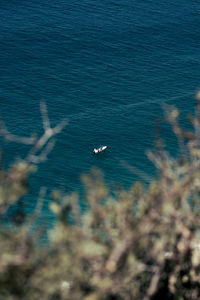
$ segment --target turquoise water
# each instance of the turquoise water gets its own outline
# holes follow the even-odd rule
[[[46,101],[53,126],[66,117],[70,123],[57,139],[57,143],[47,162],[41,164],[37,173],[32,176],[30,182],[30,193],[27,204],[28,210],[35,206],[39,185],[47,186],[49,190],[53,188],[61,188],[67,192],[81,189],[80,174],[89,171],[93,165],[103,170],[107,182],[112,185],[114,181],[127,188],[134,181],[140,179],[137,174],[132,173],[121,165],[122,160],[135,166],[150,175],[154,173],[154,168],[145,155],[145,151],[153,147],[153,121],[162,115],[162,103],[176,104],[185,114],[194,110],[194,93],[199,88],[200,68],[200,2],[196,0],[192,1],[176,1],[96,0],[70,1],[58,0],[10,1],[0,0],[0,75],[0,111],[10,131],[16,134],[28,135],[32,132],[42,132],[41,118],[39,111],[39,101]],[[13,143],[5,143],[3,147],[5,164],[12,161],[15,156],[24,156],[29,147]],[[100,145],[108,145],[107,152],[94,156],[92,150]],[[172,150],[175,146],[173,136],[169,134],[166,139]],[[48,221],[48,200],[47,196],[43,215]]]

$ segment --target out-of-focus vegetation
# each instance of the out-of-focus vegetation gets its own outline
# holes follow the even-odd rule
[[[148,154],[158,170],[158,176],[149,183],[148,187],[144,187],[142,183],[136,183],[128,190],[119,189],[112,192],[104,183],[102,174],[94,168],[89,175],[82,176],[82,180],[85,187],[85,200],[89,209],[84,213],[80,213],[79,198],[76,193],[66,196],[61,195],[58,190],[53,192],[50,208],[57,218],[53,228],[48,232],[49,243],[41,246],[38,242],[39,236],[39,231],[32,231],[31,227],[38,214],[45,191],[41,190],[39,200],[35,212],[24,218],[18,218],[18,226],[0,226],[0,299],[16,300],[21,299],[32,300],[36,299],[103,300],[119,299],[129,300],[166,299],[183,300],[200,299],[200,105],[197,104],[196,115],[190,118],[194,131],[186,132],[180,128],[178,120],[179,113],[177,109],[173,108],[168,109],[167,119],[171,124],[179,142],[181,155],[177,158],[171,157],[162,147],[162,143],[158,142],[158,149],[153,153]],[[35,139],[33,149],[25,160],[16,162],[9,170],[0,169],[0,211],[1,217],[5,216],[9,207],[16,203],[24,195],[28,193],[27,184],[28,177],[36,162],[41,161],[41,157],[46,157],[48,148],[41,154],[38,142],[41,138]],[[47,141],[44,137],[50,127],[45,106],[41,106],[45,134],[43,138],[43,148]],[[2,135],[12,138],[3,126]]]

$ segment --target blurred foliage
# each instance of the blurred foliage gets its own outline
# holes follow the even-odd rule
[[[39,234],[31,232],[31,227],[40,210],[29,216],[18,226],[11,226],[1,225],[0,234],[0,299],[11,300],[25,299],[30,300],[40,299],[47,300],[61,299],[78,300],[112,300],[151,299],[155,300],[166,299],[183,300],[200,299],[200,108],[198,102],[195,116],[190,119],[194,130],[186,133],[178,124],[179,111],[172,107],[168,107],[166,119],[171,123],[178,140],[180,149],[180,157],[176,158],[170,156],[165,150],[162,141],[158,143],[154,153],[149,152],[148,156],[154,163],[158,171],[158,176],[149,183],[148,187],[144,187],[142,183],[134,183],[129,190],[119,189],[113,192],[105,185],[101,171],[92,168],[90,175],[83,175],[82,180],[85,187],[85,202],[89,207],[83,214],[80,210],[78,194],[74,193],[64,196],[58,191],[52,191],[52,201],[49,206],[57,218],[53,228],[48,232],[49,242],[41,247],[38,242]],[[0,170],[0,215],[4,217],[9,207],[15,203],[28,192],[27,187],[28,176],[34,169],[34,165],[24,161],[15,163],[8,171]],[[39,199],[38,210],[43,195]]]

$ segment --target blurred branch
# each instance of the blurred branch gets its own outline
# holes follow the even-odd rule
[[[36,155],[32,155],[26,159],[29,161],[36,164],[42,162],[46,160],[48,155],[52,150],[54,147],[56,142],[54,138],[53,140],[49,140],[49,141],[46,145],[42,152],[38,156]]]
[[[0,170],[2,170],[3,160],[3,156],[1,148],[0,150]]]
[[[111,253],[111,254],[106,263],[106,269],[111,273],[115,272],[118,264],[123,255],[126,254],[133,243],[135,236],[135,232],[131,233],[126,235],[128,236],[123,239],[125,240],[120,240],[118,244],[116,246]]]
[[[36,142],[37,138],[38,137],[34,134],[33,133],[31,137],[23,137],[12,134],[9,132],[2,119],[0,119],[0,135],[4,137],[6,140],[10,141],[24,144],[28,145],[32,145]]]
[[[38,200],[34,211],[30,217],[28,222],[29,224],[29,226],[34,223],[34,222],[39,215],[42,209],[44,201],[44,198],[47,190],[46,187],[41,187],[39,193]]]
[[[55,140],[52,140],[52,136],[53,137],[62,131],[67,124],[67,120],[64,120],[57,125],[53,128],[51,128],[49,119],[48,117],[46,103],[42,102],[40,106],[41,113],[43,122],[43,127],[44,131],[43,135],[39,138],[38,139],[26,158],[28,162],[37,163],[41,162],[45,160],[46,160],[47,156],[53,148],[55,144]]]
[[[153,276],[152,277],[150,284],[150,285],[147,291],[147,295],[144,298],[144,300],[148,300],[152,299],[152,297],[157,291],[159,282],[161,278],[161,273],[163,269],[163,264],[162,264],[158,267],[157,267],[155,272]]]
[[[179,111],[175,107],[171,106],[164,104],[166,105],[163,105],[167,119],[168,122],[172,125],[173,131],[176,135],[179,146],[179,148],[183,156],[186,157],[187,153],[187,148],[185,147],[184,140],[184,136],[182,128],[180,127],[178,118],[179,116]]]
[[[43,125],[44,131],[48,130],[50,128],[50,124],[48,116],[47,108],[45,103],[43,102],[41,102],[40,105],[40,109],[42,117],[43,123]]]
[[[125,161],[123,160],[119,161],[121,162],[121,165],[130,171],[134,174],[141,178],[142,179],[146,182],[151,182],[152,180],[152,178],[146,174],[146,173],[141,170],[137,169],[136,167],[129,164]]]
[[[29,137],[24,137],[15,135],[9,132],[7,128],[2,119],[0,119],[0,135],[4,137],[6,140],[23,144],[28,145],[33,145],[32,149],[31,149],[26,158],[27,162],[31,163],[35,163],[35,164],[46,160],[48,155],[52,150],[55,145],[55,139],[52,139],[53,137],[62,131],[67,124],[67,120],[62,121],[53,128],[51,128],[51,127],[48,115],[46,103],[41,101],[40,106],[40,111],[41,113],[44,132],[41,136],[42,137],[38,137],[37,134],[33,134]]]

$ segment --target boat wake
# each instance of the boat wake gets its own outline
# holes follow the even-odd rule
[[[184,93],[184,94],[171,97],[162,99],[162,98],[151,99],[134,103],[130,104],[122,104],[115,107],[111,107],[109,108],[107,107],[99,108],[98,111],[94,108],[87,109],[87,112],[85,112],[69,115],[67,117],[68,121],[74,121],[86,118],[90,118],[90,116],[98,113],[104,115],[110,113],[116,113],[119,111],[130,109],[130,108],[135,107],[143,106],[153,104],[157,104],[161,106],[174,100],[182,99],[190,96],[194,96],[194,92],[190,92],[188,93]]]

